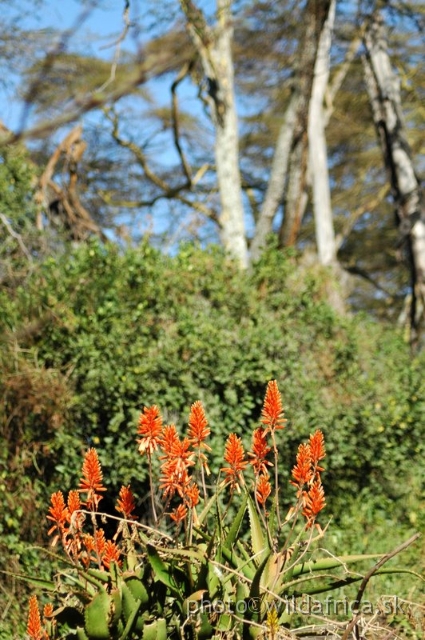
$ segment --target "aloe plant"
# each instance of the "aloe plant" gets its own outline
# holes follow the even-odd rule
[[[188,435],[181,439],[174,425],[164,426],[157,406],[145,408],[140,416],[138,427],[139,453],[148,458],[152,495],[155,482],[152,460],[155,455],[160,459],[162,502],[160,509],[152,497],[152,526],[137,521],[135,500],[129,486],[122,486],[116,507],[119,518],[102,513],[100,504],[105,491],[103,474],[96,449],[91,449],[85,454],[79,487],[69,492],[66,502],[61,490],[52,495],[48,516],[53,545],[62,545],[62,567],[55,580],[40,585],[53,594],[55,603],[47,603],[41,616],[36,598],[31,598],[27,632],[32,640],[76,637],[80,640],[165,640],[169,638],[278,638],[292,626],[293,612],[288,604],[308,595],[330,592],[357,581],[361,582],[356,607],[360,602],[366,583],[390,556],[361,555],[337,557],[318,553],[315,545],[326,533],[317,520],[326,504],[322,480],[322,461],[326,456],[323,432],[318,430],[299,446],[291,480],[294,490],[294,504],[285,515],[280,512],[277,433],[286,427],[282,403],[276,381],[268,384],[259,426],[252,435],[251,449],[246,453],[241,438],[231,433],[225,445],[224,462],[212,494],[208,495],[206,480],[209,474],[207,438],[210,432],[204,409],[199,401],[191,406]],[[349,568],[367,560],[378,560],[366,576]],[[105,517],[116,523],[115,534],[108,539],[102,527]],[[59,564],[58,554],[52,554],[52,562]]]

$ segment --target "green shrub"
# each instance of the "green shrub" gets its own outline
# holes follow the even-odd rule
[[[299,271],[294,255],[269,251],[250,275],[240,273],[216,246],[203,251],[191,245],[183,246],[177,256],[165,256],[147,244],[124,251],[92,242],[37,266],[21,287],[0,290],[0,363],[0,430],[7,445],[0,455],[0,505],[3,511],[2,542],[17,559],[21,551],[14,551],[17,540],[43,541],[39,505],[57,484],[72,486],[83,450],[101,444],[101,461],[110,471],[107,478],[111,509],[120,484],[131,482],[139,502],[146,498],[147,469],[132,457],[132,429],[140,408],[156,402],[165,412],[166,422],[179,421],[191,399],[200,398],[208,408],[214,436],[212,465],[219,463],[218,444],[233,430],[243,437],[256,426],[265,382],[276,377],[289,409],[290,434],[281,453],[282,503],[289,504],[291,492],[284,489],[298,441],[317,428],[326,429],[328,448],[328,502],[337,522],[342,521],[351,500],[361,495],[374,506],[376,497],[387,514],[408,528],[421,513],[417,503],[412,504],[409,477],[414,477],[418,494],[423,493],[424,457],[423,425],[424,403],[423,355],[412,361],[402,335],[363,316],[339,317],[324,300],[327,272]],[[18,497],[26,516],[20,519],[13,496]],[[34,500],[33,485],[40,489],[38,502]]]

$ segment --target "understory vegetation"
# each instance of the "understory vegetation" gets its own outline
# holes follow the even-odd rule
[[[210,467],[215,470],[223,466],[224,443],[229,433],[237,433],[248,450],[252,432],[257,428],[267,381],[277,379],[288,424],[279,446],[280,503],[288,509],[294,496],[289,478],[299,443],[319,428],[326,438],[326,516],[333,516],[323,545],[330,553],[385,553],[425,527],[424,502],[424,353],[411,357],[403,334],[362,314],[338,316],[326,301],[331,282],[325,268],[303,268],[294,252],[267,251],[250,274],[241,273],[217,246],[202,250],[192,245],[183,245],[175,256],[165,256],[146,242],[132,250],[93,241],[49,258],[33,268],[19,286],[1,288],[0,425],[3,445],[0,452],[0,569],[5,572],[1,592],[1,638],[23,637],[26,621],[23,615],[31,588],[11,575],[29,573],[51,578],[52,566],[40,547],[47,548],[46,506],[57,487],[75,487],[83,455],[92,446],[98,450],[107,490],[101,509],[112,514],[121,486],[131,484],[139,519],[147,524],[152,517],[147,464],[134,456],[135,426],[143,406],[158,405],[166,423],[187,424],[187,407],[199,399],[206,408],[211,429]],[[418,601],[422,586],[409,576],[381,576],[369,589]],[[424,543],[421,539],[401,556],[404,564],[419,574],[424,570]],[[411,625],[411,637],[420,637]]]

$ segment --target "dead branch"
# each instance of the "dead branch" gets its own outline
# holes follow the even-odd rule
[[[93,233],[106,240],[102,231],[82,204],[77,191],[78,173],[77,168],[87,146],[82,139],[82,125],[76,125],[56,148],[49,160],[39,180],[38,188],[35,195],[36,202],[48,212],[52,207],[52,192],[54,196],[54,202],[59,203],[67,216],[64,222],[71,230],[73,238],[81,240],[89,233]],[[53,176],[56,166],[63,155],[65,159],[65,164],[69,173],[69,184],[62,188],[53,181]]]

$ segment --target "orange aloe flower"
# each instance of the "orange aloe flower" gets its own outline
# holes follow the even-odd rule
[[[268,471],[267,466],[273,466],[271,462],[265,459],[271,450],[271,447],[267,445],[266,431],[263,427],[259,427],[253,432],[252,443],[252,450],[247,454],[251,458],[250,462],[254,469],[255,476],[268,475]]]
[[[198,451],[198,458],[208,475],[210,472],[205,454],[201,452],[202,448],[209,452],[212,448],[203,441],[210,435],[210,430],[208,427],[208,423],[202,403],[198,401],[191,405],[191,409],[189,419],[189,439],[191,443]]]
[[[50,535],[56,530],[58,532],[53,540],[52,545],[54,546],[57,542],[60,536],[64,534],[65,530],[65,526],[68,516],[68,510],[67,510],[62,492],[58,491],[51,495],[51,505],[49,509],[49,514],[45,517],[54,523],[48,531],[48,535]]]
[[[187,514],[187,508],[182,504],[181,504],[176,508],[174,509],[172,513],[170,513],[170,517],[177,525],[181,522],[186,518]]]
[[[161,443],[161,447],[164,451],[164,455],[159,457],[165,461],[161,466],[162,475],[161,482],[161,487],[164,488],[164,495],[172,496],[176,490],[182,496],[184,492],[184,488],[188,481],[187,468],[195,463],[191,460],[190,441],[187,437],[180,441],[174,426],[170,425],[169,430],[164,429],[164,435],[167,439],[165,443]]]
[[[77,490],[71,490],[68,495],[67,505],[68,507],[68,516],[70,522],[73,514],[81,509],[81,505],[79,493]]]
[[[256,497],[259,504],[264,505],[271,492],[271,487],[270,483],[268,479],[268,475],[259,475],[256,485]]]
[[[82,477],[80,481],[80,487],[78,490],[79,493],[87,493],[86,504],[89,509],[96,510],[102,497],[98,492],[106,491],[106,489],[102,484],[103,476],[97,452],[93,447],[86,452],[82,470]]]
[[[318,466],[319,461],[326,457],[326,455],[323,432],[321,430],[317,430],[314,434],[310,435],[309,444],[311,456],[311,461],[315,472],[320,472],[324,470],[323,468]]]
[[[176,428],[174,424],[170,424],[172,425],[165,426],[162,431],[161,436],[158,441],[161,448],[165,455],[159,457],[162,459],[170,455],[174,445],[179,441],[179,436]]]
[[[53,605],[50,603],[48,603],[44,605],[43,612],[43,618],[52,618],[53,614]]]
[[[124,518],[130,520],[136,519],[136,516],[132,515],[132,513],[136,507],[135,503],[134,496],[129,486],[122,486],[120,490],[116,508],[117,511],[123,514]]]
[[[179,438],[172,443],[169,453],[167,455],[169,463],[174,463],[174,472],[177,477],[181,474],[190,466],[195,463],[191,460],[191,450],[190,452],[191,443],[189,439],[186,437],[181,440]],[[168,465],[166,462],[163,466]]]
[[[261,421],[266,427],[266,432],[273,431],[284,428],[287,421],[284,417],[284,412],[281,397],[276,380],[273,380],[268,383],[261,415]]]
[[[120,557],[121,553],[118,547],[113,541],[107,540],[104,546],[103,552],[101,558],[102,563],[106,569],[109,569],[111,562],[115,562],[120,567],[122,563]]]
[[[191,482],[185,489],[184,494],[184,498],[185,502],[189,508],[194,508],[199,502],[199,487],[195,482]]]
[[[27,633],[32,640],[40,640],[47,637],[41,623],[40,613],[38,604],[37,595],[30,596],[29,605],[29,610],[27,628]]]
[[[143,412],[140,414],[138,426],[138,434],[143,437],[138,441],[139,445],[139,451],[142,456],[145,452],[150,457],[155,450],[157,449],[162,430],[162,418],[157,406],[154,405],[150,407],[144,407]]]
[[[292,470],[292,475],[293,479],[289,482],[298,488],[300,492],[304,485],[311,482],[313,475],[311,467],[311,454],[310,445],[307,443],[303,443],[299,445],[296,460],[296,464]]]
[[[305,497],[305,505],[303,510],[303,514],[307,519],[307,528],[311,527],[315,520],[317,515],[326,505],[323,486],[320,477],[314,481]]]
[[[83,540],[84,546],[88,554],[88,564],[92,562],[96,563],[101,560],[104,554],[106,543],[105,535],[103,529],[96,529],[94,536],[89,534],[85,534]]]
[[[202,403],[198,401],[192,404],[189,417],[189,439],[194,446],[200,448],[202,447],[208,450],[212,449],[203,442],[210,434],[210,430],[208,427],[208,423]]]
[[[225,483],[230,485],[232,492],[235,488],[240,493],[240,483],[243,484],[243,471],[248,462],[244,460],[245,455],[243,445],[241,439],[236,434],[232,433],[228,438],[225,447],[225,451],[224,460],[230,465],[227,467],[221,468],[225,475]]]
[[[189,484],[190,480],[186,467],[182,469],[177,469],[177,465],[178,461],[172,459],[162,465],[162,476],[160,479],[160,487],[163,491],[163,497],[166,499],[170,499],[174,496],[176,492],[183,498],[187,484]]]

